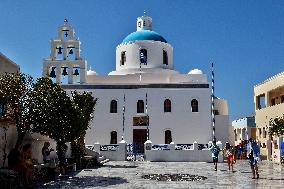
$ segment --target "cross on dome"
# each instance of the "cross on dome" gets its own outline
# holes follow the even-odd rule
[[[68,21],[65,17],[64,21],[64,25],[67,25],[68,23]]]

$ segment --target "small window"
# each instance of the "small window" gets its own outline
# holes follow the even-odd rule
[[[198,112],[198,101],[195,99],[194,98],[191,102],[191,111],[194,112]]]
[[[265,100],[265,95],[263,94],[256,97],[257,98],[256,101],[256,105],[257,109],[261,109],[266,107]]]
[[[124,52],[121,52],[121,56],[120,65],[124,65],[126,61],[126,51],[122,51]]]
[[[172,135],[170,130],[166,130],[165,133],[165,144],[170,144],[172,141]]]
[[[117,144],[117,132],[116,131],[112,131],[111,133],[111,137],[110,144]]]
[[[143,26],[146,26],[146,23],[144,19],[143,24]]]
[[[6,105],[4,103],[0,103],[0,118],[4,116],[6,112]]]
[[[275,98],[271,99],[271,106],[274,106],[275,104]]]
[[[282,95],[281,98],[281,103],[284,103],[284,95]]]
[[[141,49],[140,52],[140,62],[145,65],[147,65],[147,50],[145,49]]]
[[[138,27],[141,27],[141,21],[138,22]]]
[[[220,115],[219,111],[217,110],[213,110],[215,116],[216,115]]]
[[[138,100],[137,105],[137,113],[144,113],[144,104],[143,100]]]
[[[265,128],[263,126],[263,138],[266,138],[267,133],[266,132]]]
[[[110,104],[110,113],[117,113],[117,101],[116,100],[112,100]]]
[[[167,51],[163,50],[163,63],[164,65],[168,65],[168,58]]]
[[[164,102],[164,112],[171,112],[171,101],[168,99],[167,98]]]
[[[260,138],[262,133],[262,132],[261,128],[258,128],[259,134]]]

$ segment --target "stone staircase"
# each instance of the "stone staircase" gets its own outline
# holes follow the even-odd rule
[[[86,148],[85,151],[88,156],[92,156],[95,157],[99,165],[103,165],[111,160],[108,159],[104,156],[97,152],[92,150],[93,149]]]

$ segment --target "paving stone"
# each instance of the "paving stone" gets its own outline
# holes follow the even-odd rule
[[[259,164],[260,179],[251,179],[252,175],[248,161],[247,160],[238,161],[235,165],[233,173],[229,171],[226,163],[219,163],[217,173],[214,169],[212,163],[198,162],[119,162],[117,161],[109,162],[101,168],[83,171],[78,172],[72,179],[58,180],[52,183],[47,183],[36,188],[104,188],[129,189],[136,189],[173,188],[249,188],[268,188],[272,189],[277,188],[283,188],[284,184],[284,167],[279,164],[274,164],[264,161]],[[160,181],[143,179],[142,176],[147,174],[189,174],[207,177],[207,180],[195,181]]]

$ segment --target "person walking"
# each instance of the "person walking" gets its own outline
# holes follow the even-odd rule
[[[60,173],[61,176],[65,175],[66,167],[66,153],[68,149],[68,147],[65,143],[59,142],[57,146],[58,146],[57,153],[59,161]]]
[[[232,170],[233,173],[234,154],[234,153],[233,149],[229,143],[230,142],[226,142],[225,147],[223,150],[223,154],[225,155],[228,165],[229,171]]]
[[[258,165],[257,165],[259,160],[260,150],[259,146],[258,145],[255,140],[254,141],[251,137],[249,140],[248,146],[247,144],[247,149],[248,157],[252,172],[253,176],[252,179],[258,179],[259,177],[258,169]]]
[[[216,140],[213,140],[213,144],[212,145],[209,149],[210,149],[212,153],[212,157],[215,168],[215,171],[217,171],[218,156],[220,151],[220,149],[218,145],[216,144]]]
[[[50,143],[48,142],[44,142],[44,147],[43,145],[42,152],[43,160],[44,164],[51,162],[50,161],[50,152],[54,150],[52,149],[53,148],[49,149]]]

